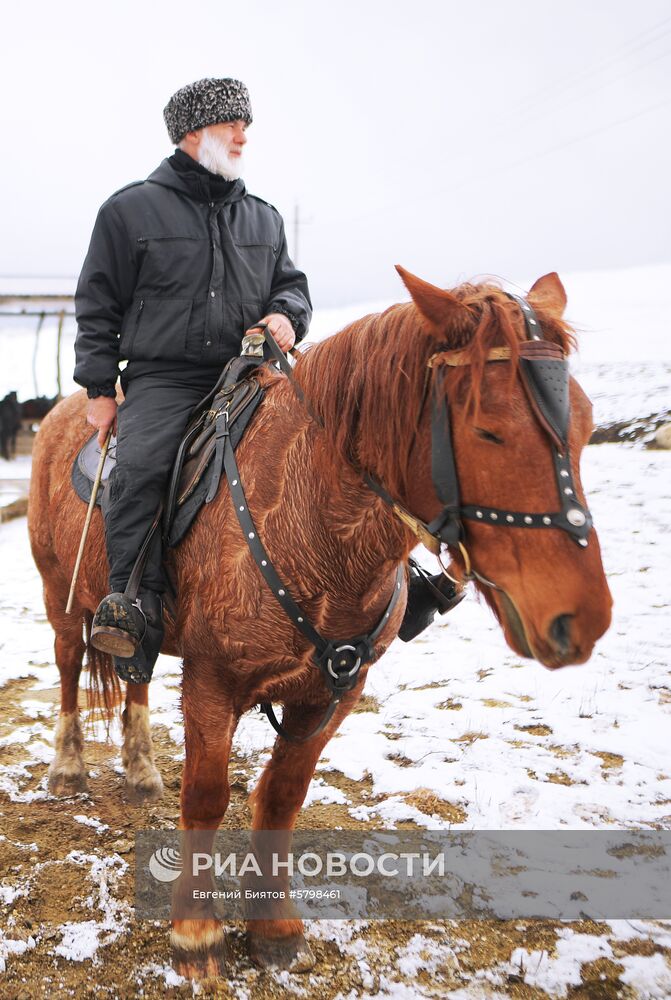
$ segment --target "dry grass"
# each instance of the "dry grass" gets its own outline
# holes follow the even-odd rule
[[[531,725],[526,725],[522,726],[516,725],[514,727],[517,731],[524,732],[536,736],[544,736],[552,734],[552,730],[549,726],[541,724],[533,724]]]
[[[601,766],[602,770],[621,768],[624,762],[624,758],[620,755],[604,751],[602,752],[593,752],[593,755],[599,758],[602,762]]]
[[[352,710],[352,714],[359,713],[369,712],[374,713],[379,713],[380,709],[380,703],[375,697],[367,695],[363,695],[359,700],[355,707]]]
[[[482,739],[489,739],[489,734],[480,731],[468,731],[461,736],[454,739],[454,742],[466,744],[470,746],[476,741]]]
[[[456,711],[461,710],[463,707],[462,703],[455,700],[456,699],[448,698],[448,699],[436,705],[436,708],[440,709]]]
[[[426,788],[420,788],[404,796],[404,801],[410,805],[418,809],[423,813],[430,816],[437,815],[440,819],[451,823],[458,824],[466,822],[468,815],[466,811],[462,806],[448,802],[439,797],[434,791]]]

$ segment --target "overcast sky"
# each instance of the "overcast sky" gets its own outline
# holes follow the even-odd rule
[[[98,207],[118,187],[147,175],[172,150],[161,116],[166,101],[179,86],[205,76],[235,76],[250,88],[255,121],[248,132],[246,182],[249,190],[275,204],[284,215],[292,248],[294,207],[300,211],[298,263],[307,272],[316,306],[404,297],[392,265],[397,262],[444,287],[483,273],[528,279],[550,270],[571,271],[671,260],[669,194],[671,171],[671,9],[667,0],[443,0],[282,0],[207,0],[98,3],[40,1],[4,9],[0,120],[5,147],[0,163],[0,275],[77,275]]]

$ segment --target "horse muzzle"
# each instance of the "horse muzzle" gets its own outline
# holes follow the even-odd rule
[[[499,589],[496,596],[506,640],[513,650],[522,656],[535,659],[549,669],[557,669],[564,666],[584,664],[591,656],[596,642],[606,631],[610,623],[610,603],[602,609],[578,613],[566,612],[556,615],[542,628],[536,629],[531,622],[525,620],[508,593]]]

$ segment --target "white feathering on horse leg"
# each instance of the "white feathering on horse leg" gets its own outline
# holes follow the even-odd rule
[[[221,924],[216,921],[204,920],[185,920],[177,922],[185,929],[180,930],[173,926],[170,937],[172,946],[184,951],[202,951],[218,947],[224,939],[224,932]]]
[[[134,797],[153,800],[161,797],[163,793],[163,782],[155,763],[150,727],[148,706],[131,702],[127,704],[123,714],[123,745],[121,755],[129,794]]]
[[[68,713],[60,712],[54,736],[55,756],[48,773],[49,791],[55,795],[70,795],[85,791],[87,783],[87,776],[82,753],[83,749],[83,740],[78,711]]]

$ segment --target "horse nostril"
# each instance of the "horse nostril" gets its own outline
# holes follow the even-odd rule
[[[571,621],[573,616],[569,614],[565,614],[557,617],[553,620],[549,630],[550,637],[559,652],[566,653],[571,649]]]

